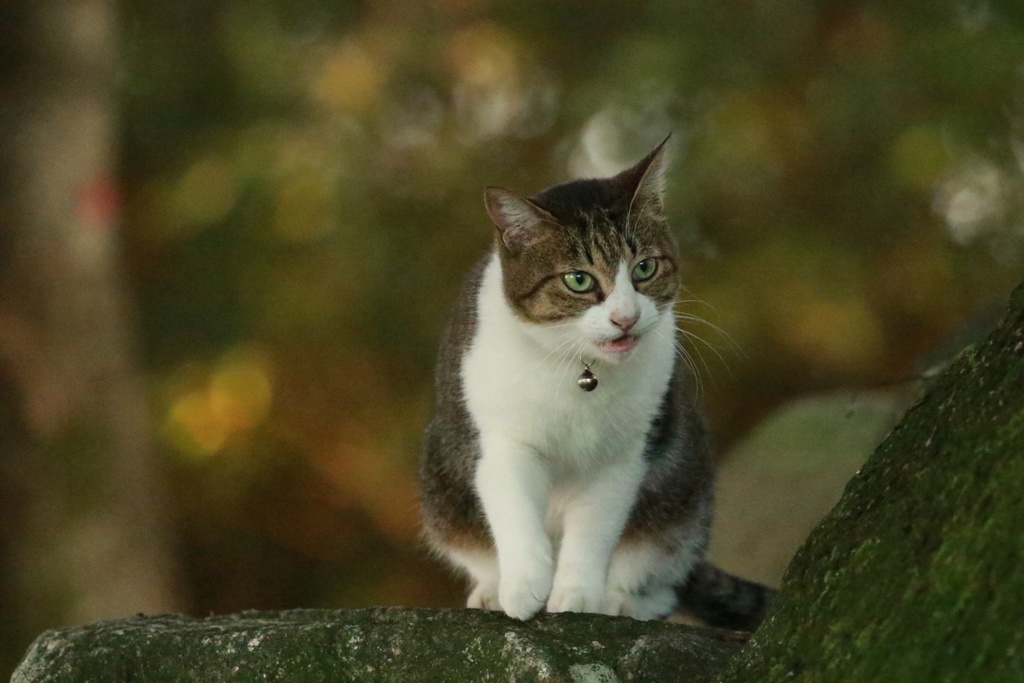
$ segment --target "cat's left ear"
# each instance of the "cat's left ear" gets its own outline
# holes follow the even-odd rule
[[[631,205],[635,209],[645,206],[650,206],[661,209],[665,184],[665,169],[667,165],[665,154],[666,145],[671,135],[670,133],[658,146],[633,167],[619,174],[619,179],[633,190]]]
[[[490,187],[485,190],[484,197],[485,206],[489,216],[496,227],[502,243],[513,256],[518,255],[521,251],[535,242],[546,232],[545,227],[557,224],[557,220],[549,213],[529,200],[505,189],[494,187]]]

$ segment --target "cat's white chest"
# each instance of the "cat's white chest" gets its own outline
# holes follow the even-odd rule
[[[584,367],[570,340],[564,348],[544,349],[523,332],[522,325],[509,310],[501,292],[500,267],[494,259],[485,272],[479,295],[477,332],[463,360],[462,376],[468,410],[482,435],[497,434],[533,449],[550,463],[553,471],[571,473],[601,462],[640,455],[650,422],[660,403],[671,374],[673,355],[670,331],[666,342],[661,335],[644,341],[627,364],[614,367],[597,365],[593,369],[599,383],[595,392],[583,392],[576,383]]]

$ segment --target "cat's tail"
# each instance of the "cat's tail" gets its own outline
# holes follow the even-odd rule
[[[754,631],[763,619],[775,594],[774,589],[736,577],[713,565],[706,560],[701,560],[684,583],[675,588],[681,607],[709,626],[747,631]]]

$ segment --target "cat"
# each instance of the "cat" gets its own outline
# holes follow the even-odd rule
[[[707,427],[689,399],[687,366],[677,354],[674,305],[680,286],[678,247],[666,221],[663,205],[665,140],[638,164],[610,178],[576,180],[549,188],[529,198],[493,186],[484,192],[485,208],[496,229],[494,247],[469,273],[442,338],[435,375],[436,409],[425,431],[420,469],[421,501],[426,539],[435,551],[470,576],[473,585],[466,606],[502,611],[524,621],[541,612],[592,612],[646,619],[663,618],[683,607],[710,625],[752,630],[763,616],[771,590],[731,576],[704,560],[713,504],[713,478]]]

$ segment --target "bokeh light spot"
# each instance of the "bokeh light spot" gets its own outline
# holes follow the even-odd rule
[[[899,182],[905,185],[920,189],[930,189],[946,170],[952,161],[951,156],[947,149],[940,129],[933,125],[922,124],[910,128],[902,133],[897,139],[892,148],[889,166]]]
[[[495,22],[481,21],[469,25],[454,33],[449,42],[445,60],[456,81],[452,93],[454,116],[461,132],[469,138],[478,140],[511,135],[526,139],[541,134],[553,125],[560,99],[559,87],[549,74],[532,63],[527,52],[508,31]]]
[[[829,372],[851,374],[866,373],[883,353],[885,348],[885,339],[877,317],[863,299],[853,296],[833,300],[809,291],[808,296],[781,304],[777,310],[778,315],[773,317],[773,331],[782,346],[798,354],[812,367]]]
[[[1006,194],[1003,174],[995,164],[979,156],[975,156],[961,164],[936,191],[933,203],[935,210],[944,217],[951,237],[957,244],[968,245],[992,227],[1001,223],[1006,210]]]
[[[190,378],[182,378],[182,387],[173,398],[165,420],[164,435],[178,451],[191,457],[208,457],[221,452],[233,438],[247,434],[265,419],[272,403],[272,389],[268,364],[262,354],[249,350],[236,350],[226,355],[217,365],[208,371],[204,381],[197,383]],[[192,375],[194,370],[190,367],[184,374]]]
[[[313,98],[332,109],[352,114],[365,113],[374,105],[386,79],[386,74],[382,64],[356,40],[347,40],[335,48],[325,60],[313,86]]]
[[[220,221],[233,208],[238,198],[239,190],[232,165],[226,160],[217,155],[209,155],[194,162],[176,184],[174,191],[173,203],[176,214],[183,223],[190,225],[203,225]]]
[[[330,178],[323,173],[298,173],[286,179],[279,190],[276,198],[274,226],[277,233],[287,240],[295,242],[305,242],[318,240],[330,234],[335,226],[335,209]]]

